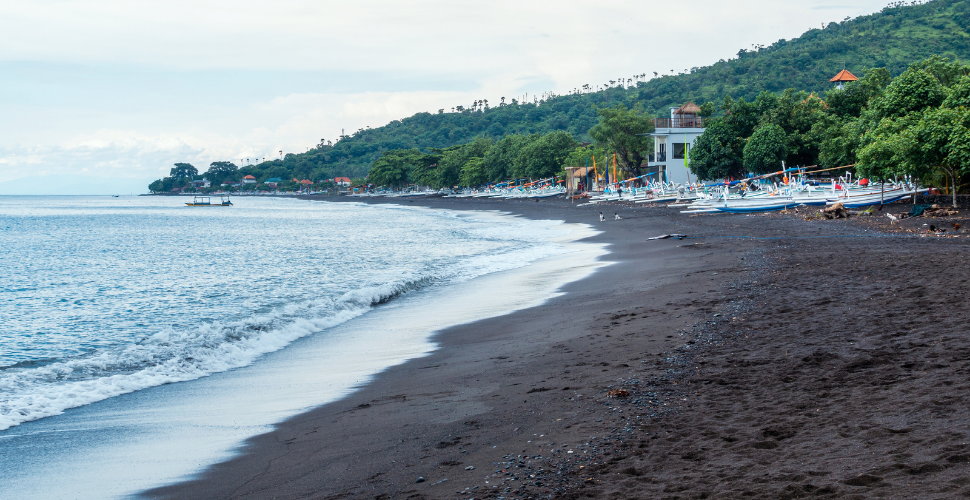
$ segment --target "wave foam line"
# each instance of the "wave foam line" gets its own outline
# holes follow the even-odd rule
[[[67,409],[78,407],[116,396],[168,383],[187,381],[251,364],[259,356],[279,350],[295,340],[337,325],[365,313],[372,308],[431,282],[433,278],[427,277],[418,280],[393,282],[349,291],[338,299],[306,304],[302,309],[326,309],[326,315],[307,318],[287,318],[281,313],[256,316],[239,321],[226,323],[216,322],[203,324],[188,330],[165,329],[137,343],[83,357],[56,362],[37,367],[0,370],[0,430],[5,430],[25,422],[63,413]]]

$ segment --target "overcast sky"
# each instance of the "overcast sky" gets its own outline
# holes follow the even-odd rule
[[[269,157],[280,150],[299,153],[323,140],[367,126],[376,127],[414,113],[468,104],[474,99],[497,100],[548,91],[563,93],[587,83],[593,85],[641,73],[671,73],[733,57],[739,49],[795,37],[822,24],[881,10],[888,0],[801,0],[555,1],[367,0],[349,1],[311,0],[158,0],[14,1],[0,2],[0,194],[101,194],[146,192],[148,182],[167,174],[173,162],[188,161],[204,170],[211,161]]]

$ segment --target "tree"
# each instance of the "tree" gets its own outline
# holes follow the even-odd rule
[[[571,152],[576,146],[576,142],[567,132],[559,131],[547,134],[536,140],[532,141],[521,148],[513,164],[513,173],[515,177],[536,179],[548,177],[555,175],[562,171],[562,166]]]
[[[408,160],[411,152],[417,150],[394,150],[386,152],[373,163],[366,180],[370,183],[379,186],[399,187],[407,184],[409,180],[411,167]]]
[[[948,176],[951,189],[953,207],[957,208],[957,195],[961,174],[970,173],[970,109],[961,107],[956,109],[946,108],[937,108],[925,112],[915,124],[902,131],[899,135],[906,171],[920,178],[930,170],[938,169]]]
[[[940,81],[928,72],[915,65],[909,68],[893,80],[887,87],[884,93],[876,98],[870,105],[875,114],[874,119],[887,118],[897,118],[932,107],[938,107],[947,96],[945,88],[941,85]]]
[[[483,157],[483,166],[486,172],[487,178],[492,181],[502,181],[508,179],[513,176],[512,167],[518,154],[522,147],[538,139],[540,135],[507,135],[495,143],[486,153]]]
[[[748,172],[763,174],[781,170],[782,164],[787,155],[786,144],[787,138],[784,130],[779,125],[768,123],[757,128],[747,142],[743,149],[743,165]]]
[[[238,167],[234,163],[223,161],[211,163],[209,169],[205,174],[208,179],[214,184],[220,183],[225,180],[230,178],[238,171]]]
[[[896,175],[907,173],[915,173],[918,179],[923,176],[918,172],[912,170],[913,163],[905,167],[906,160],[904,150],[912,148],[900,134],[898,128],[894,127],[892,120],[884,119],[877,131],[870,133],[866,144],[859,149],[856,167],[857,175],[878,179],[883,182]]]
[[[964,76],[951,87],[948,95],[942,105],[943,107],[952,108],[964,107],[970,109],[970,77]]]
[[[843,119],[833,114],[820,119],[813,127],[811,133],[815,135],[819,144],[819,154],[817,163],[824,168],[833,168],[857,163],[857,151],[861,145],[862,137],[865,131],[866,122],[858,118],[849,118]]]
[[[635,176],[641,175],[641,167],[644,161],[653,149],[653,139],[647,135],[654,130],[653,122],[650,116],[639,107],[629,109],[622,104],[607,108],[602,108],[597,111],[600,121],[588,132],[596,143],[617,154],[618,162],[621,169]]]
[[[175,165],[170,171],[170,177],[176,180],[189,179],[199,174],[196,167],[188,163],[175,163]]]
[[[492,145],[491,139],[480,136],[470,143],[441,150],[441,158],[438,163],[437,172],[438,177],[437,181],[439,186],[448,187],[459,185],[461,182],[461,175],[462,169],[471,158],[483,158]]]
[[[771,110],[775,104],[766,96],[762,96],[759,103],[748,103],[743,98],[736,101],[726,96],[720,107],[721,116],[707,120],[704,134],[697,138],[689,151],[688,168],[701,180],[744,177],[743,152],[746,140],[753,132],[762,116],[758,109]]]
[[[476,157],[472,157],[467,160],[461,169],[460,178],[460,184],[464,186],[477,186],[482,185],[488,182],[487,173],[483,164],[482,158]]]
[[[744,140],[732,133],[730,125],[724,119],[715,119],[708,123],[704,133],[696,139],[689,151],[689,159],[688,168],[700,180],[712,180],[728,178],[739,178],[744,176],[743,155]]]

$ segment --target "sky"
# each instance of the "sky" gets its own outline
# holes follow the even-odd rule
[[[204,171],[211,162],[229,160],[237,164],[301,151],[366,126],[376,127],[421,111],[437,111],[485,98],[492,102],[550,91],[563,94],[584,84],[596,85],[642,73],[675,73],[734,57],[740,49],[797,37],[809,29],[880,10],[888,0],[691,0],[585,1],[341,0],[127,0],[0,0],[0,194],[144,194],[150,181],[167,175],[174,162],[190,162]]]

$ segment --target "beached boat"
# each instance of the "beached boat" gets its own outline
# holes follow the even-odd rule
[[[194,196],[192,202],[187,202],[185,206],[199,207],[203,207],[232,206],[232,202],[230,200],[228,196],[220,196],[220,203],[212,203],[210,197],[200,196]]]

